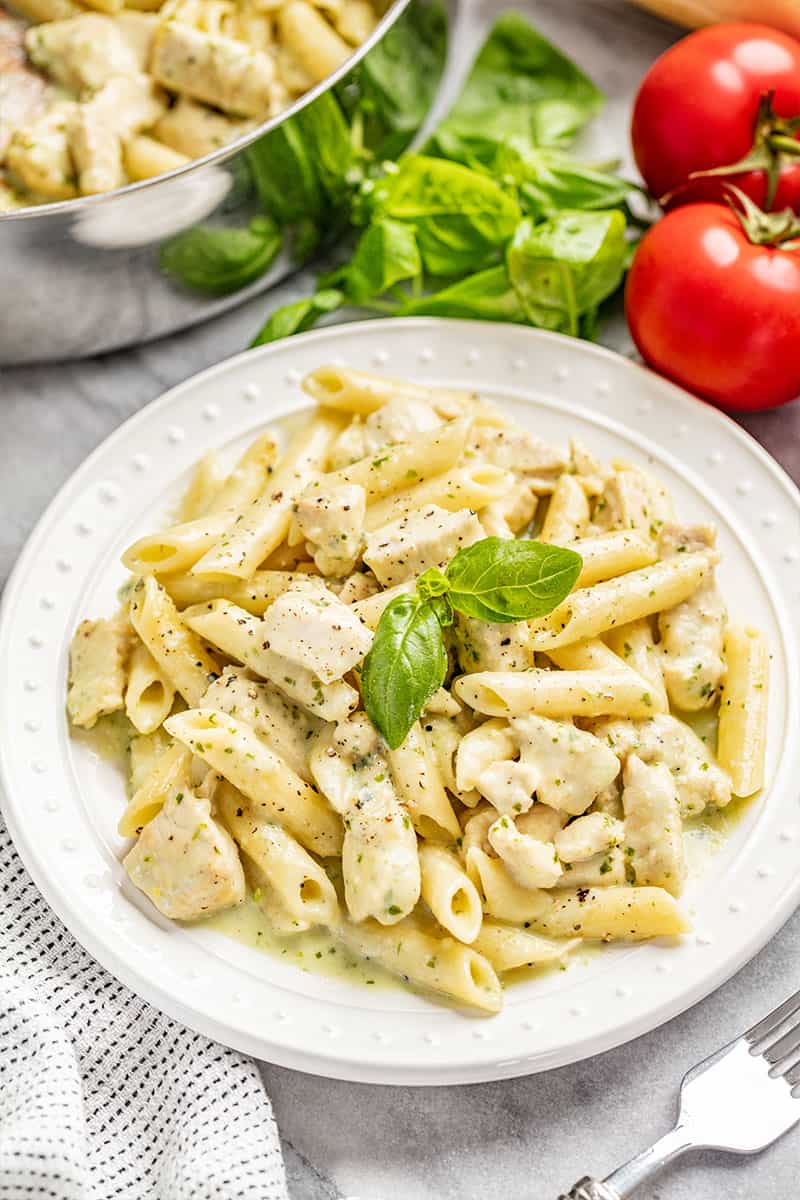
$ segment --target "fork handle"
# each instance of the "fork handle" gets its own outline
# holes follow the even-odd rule
[[[651,1146],[618,1168],[603,1181],[584,1176],[566,1195],[562,1195],[558,1200],[625,1200],[642,1183],[658,1173],[672,1161],[684,1153],[695,1144],[690,1131],[686,1126],[678,1125]]]

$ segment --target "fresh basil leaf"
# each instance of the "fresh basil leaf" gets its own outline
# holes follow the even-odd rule
[[[580,555],[571,550],[530,540],[511,540],[489,537],[459,551],[450,563],[445,573],[450,585],[448,597],[453,607],[461,613],[487,621],[501,623],[538,618],[550,612],[568,595],[578,578],[583,563]]]
[[[448,665],[441,625],[432,604],[413,593],[397,596],[385,609],[377,627],[372,647],[364,660],[361,678],[361,689],[367,714],[392,750],[400,746],[414,722],[419,718],[427,702],[444,680]]]
[[[595,308],[618,287],[622,279],[626,260],[625,217],[620,210],[595,212],[565,211],[538,225],[527,219],[518,227],[507,256],[509,276],[530,323],[543,328],[562,332],[575,336],[579,333],[581,316]]]
[[[447,19],[443,4],[414,0],[394,24],[336,90],[347,117],[357,130],[363,147],[377,159],[395,159],[404,151],[423,122],[435,97],[444,68],[447,45]]]
[[[322,219],[332,220],[341,209],[349,187],[347,180],[353,154],[350,130],[335,96],[327,91],[300,112],[263,137],[248,150],[248,159],[261,205],[283,225],[311,219],[318,224]]]
[[[425,599],[443,596],[449,591],[450,585],[446,575],[437,568],[433,567],[426,570],[417,580],[416,589],[418,595]]]
[[[422,272],[422,264],[413,228],[403,223],[384,218],[377,218],[363,233],[348,267],[341,274],[341,284],[351,304],[362,305],[387,291],[401,281],[418,278]]]
[[[419,155],[408,155],[401,160],[396,171],[386,175],[374,188],[375,215],[406,223],[413,227],[424,268],[433,275],[448,276],[477,270],[488,265],[512,235],[521,215],[517,202],[488,177],[458,164]]]
[[[165,272],[193,289],[214,295],[224,295],[242,288],[264,274],[280,250],[282,237],[275,223],[268,217],[257,217],[245,229],[232,229],[198,226],[171,239],[162,245],[160,252],[160,265]]]
[[[581,70],[544,38],[519,13],[507,12],[496,21],[474,64],[459,98],[433,136],[427,150],[461,162],[489,161],[498,148],[515,138],[524,146],[564,147],[602,106],[603,95]]]
[[[345,297],[341,291],[334,289],[318,291],[313,297],[286,305],[276,310],[250,344],[251,348],[278,340],[285,337],[311,329],[321,317],[333,311],[344,303]]]
[[[579,163],[560,151],[535,149],[522,150],[512,145],[507,145],[498,152],[490,168],[493,177],[511,181],[515,184],[520,204],[525,212],[537,220],[546,219],[565,209],[586,210],[610,209],[624,205],[627,197],[637,186],[615,174]]]
[[[435,293],[409,301],[402,306],[400,314],[405,316],[416,315],[432,315],[523,323],[527,323],[526,313],[511,282],[505,265],[499,265],[469,276]]]

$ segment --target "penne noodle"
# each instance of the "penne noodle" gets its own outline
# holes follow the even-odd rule
[[[342,828],[340,819],[311,785],[304,783],[245,723],[230,715],[207,707],[173,715],[164,723],[167,731],[247,796],[257,819],[277,823],[307,848],[323,856],[341,852]]]
[[[587,670],[621,672],[630,671],[635,678],[642,694],[649,693],[651,703],[645,702],[648,712],[669,712],[669,705],[651,632],[648,623],[644,620],[621,628],[628,633],[619,644],[622,654],[596,637],[548,652],[548,656],[555,665],[564,671],[583,671]],[[652,654],[648,658],[645,639],[649,635]],[[649,671],[645,674],[636,669],[638,662]],[[610,631],[609,639],[620,631]]]
[[[768,709],[769,647],[764,634],[748,626],[729,625],[725,635],[725,655],[727,670],[720,702],[717,753],[718,764],[730,775],[734,795],[744,797],[752,795],[764,785],[764,774]]]
[[[534,668],[518,672],[484,672],[462,676],[454,682],[453,688],[458,698],[477,711],[493,717],[520,716],[531,712],[550,717],[587,717],[611,714],[636,718],[652,716],[656,710],[652,693],[635,672],[625,669],[618,671],[601,670],[551,671]]]
[[[569,937],[577,935],[588,940],[613,940],[636,941],[648,938],[679,935],[688,931],[689,925],[672,895],[660,887],[639,887],[621,886],[596,889],[580,889],[571,893],[560,890],[556,895],[548,896],[545,908],[531,918],[531,925],[537,931],[551,937]]]
[[[365,530],[371,531],[432,505],[454,512],[465,508],[477,511],[504,495],[513,485],[513,474],[490,464],[478,464],[454,469],[377,501],[368,508],[365,520]]]
[[[439,939],[422,932],[411,920],[407,920],[388,928],[370,920],[355,924],[344,922],[335,930],[339,940],[354,953],[378,963],[392,973],[407,978],[413,983],[441,994],[453,1000],[488,1013],[498,1012],[502,1006],[501,986],[489,961],[469,947],[448,938]]]
[[[468,944],[474,943],[481,929],[482,917],[481,899],[474,885],[465,872],[455,855],[442,847],[422,844],[419,851],[422,883],[421,895],[439,923],[444,929],[459,941]]]
[[[218,493],[224,481],[224,474],[216,452],[212,449],[199,460],[193,472],[191,482],[182,499],[177,513],[179,522],[183,524],[196,520],[205,515],[213,499]]]
[[[299,843],[278,824],[264,820],[256,814],[246,798],[225,780],[216,793],[215,802],[222,820],[236,842],[264,876],[276,894],[284,911],[303,928],[336,925],[339,918],[339,907],[335,890],[324,870]]]
[[[328,448],[342,424],[334,417],[318,417],[310,420],[295,434],[270,478],[268,487],[255,503],[242,516],[233,529],[223,533],[212,547],[194,564],[193,573],[200,575],[222,574],[247,579],[285,538],[289,528],[293,502],[323,467]]]
[[[307,580],[307,574],[298,572],[271,570],[259,570],[246,580],[237,579],[230,576],[197,576],[187,573],[168,574],[159,577],[159,581],[178,607],[182,609],[220,599],[227,600],[255,616],[262,616],[271,603],[299,581]]]
[[[134,837],[162,808],[167,795],[191,789],[190,766],[192,757],[182,745],[171,745],[161,753],[149,775],[131,798],[118,824],[118,830],[122,837]]]
[[[303,390],[323,407],[366,416],[382,407],[391,400],[405,398],[422,401],[430,405],[440,416],[451,417],[471,409],[477,398],[476,394],[461,390],[431,387],[393,379],[353,369],[324,365],[307,374],[302,382]]]
[[[125,707],[128,718],[140,734],[151,734],[162,724],[171,711],[176,688],[160,668],[144,643],[138,643],[133,650],[129,663],[125,699]]]
[[[320,477],[312,486],[323,496],[340,485],[355,484],[364,488],[368,504],[388,495],[440,474],[455,466],[465,449],[472,425],[470,418],[462,418],[447,423],[432,431],[421,434],[411,440],[388,446],[348,466]]]
[[[580,938],[551,940],[532,933],[528,930],[485,919],[472,946],[486,957],[498,973],[560,961],[582,943]]]
[[[200,703],[209,685],[220,673],[219,665],[204,648],[199,638],[186,626],[170,598],[153,576],[147,576],[136,583],[130,596],[130,615],[133,626],[164,676],[191,707]]]
[[[656,562],[658,557],[654,541],[640,533],[629,530],[620,530],[604,534],[582,537],[563,543],[567,547],[579,553],[583,561],[582,569],[576,584],[577,588],[588,587]]]
[[[665,712],[669,711],[669,702],[662,669],[660,652],[655,643],[651,626],[647,618],[642,618],[627,625],[619,626],[607,632],[605,638],[609,648],[646,681],[652,694],[656,711]]]
[[[278,10],[278,29],[281,40],[290,50],[313,83],[319,83],[342,65],[352,53],[351,47],[342,39],[312,5],[302,0],[290,0]]]
[[[559,479],[551,496],[540,534],[540,541],[560,545],[565,545],[580,537],[587,527],[589,520],[589,505],[584,491],[575,477],[564,473]]]
[[[547,616],[531,623],[533,649],[545,651],[598,635],[616,626],[646,617],[682,602],[698,588],[719,559],[714,551],[697,551],[675,556],[596,585],[575,591]]]
[[[460,827],[441,780],[434,756],[417,721],[410,730],[400,747],[386,751],[398,797],[405,804],[417,832],[422,837],[438,841],[452,841],[460,836]]]

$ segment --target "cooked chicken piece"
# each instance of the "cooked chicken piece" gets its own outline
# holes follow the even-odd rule
[[[31,60],[57,82],[75,93],[87,92],[92,95],[113,77],[140,74],[145,66],[140,45],[111,17],[97,13],[83,13],[77,16],[36,26],[26,31],[25,42]]]
[[[124,139],[154,123],[165,109],[159,90],[145,74],[134,76],[120,76],[109,80],[88,103],[78,105],[68,119],[67,132],[72,157],[78,172],[80,191],[84,194],[96,194],[112,190],[124,183],[122,144]]]
[[[268,609],[262,621],[263,632],[270,650],[310,671],[325,684],[339,680],[365,657],[372,644],[373,635],[350,607],[342,603],[336,595],[327,589],[303,586],[291,589],[281,595]]]
[[[405,442],[421,433],[439,427],[442,422],[430,405],[421,400],[408,397],[397,397],[367,416],[363,426],[363,456],[369,455],[388,445]]]
[[[126,666],[131,644],[131,630],[127,621],[99,619],[95,621],[85,620],[77,627],[70,648],[70,664],[67,709],[72,724],[91,729],[99,717],[122,709],[124,705],[124,693],[126,682]]]
[[[64,101],[55,104],[29,122],[14,131],[5,154],[6,166],[14,178],[20,181],[23,186],[45,200],[54,201],[69,199],[77,195],[75,168],[70,151],[67,133],[67,125],[78,105]]]
[[[592,732],[606,743],[625,762],[633,752],[646,764],[664,762],[674,778],[682,817],[699,815],[707,807],[724,807],[731,800],[731,783],[725,772],[715,764],[711,753],[690,727],[669,714],[659,714],[650,719],[637,721],[601,717],[588,723]]]
[[[274,74],[272,59],[268,55],[234,39],[217,34],[212,35],[187,25],[167,21],[161,23],[154,38],[149,70],[155,79],[169,89],[216,106],[227,112],[242,116],[264,117],[270,112]]]
[[[529,835],[520,833],[509,816],[502,816],[491,825],[487,835],[490,845],[504,863],[515,882],[522,887],[533,889],[553,887],[563,873],[553,842],[543,842]]]
[[[148,896],[161,913],[170,919],[191,920],[202,918],[243,901],[245,894],[245,880],[235,843],[226,830],[211,817],[210,800],[198,796],[189,789],[170,795],[159,813],[144,828],[137,842],[122,862],[133,883]]]
[[[671,701],[678,708],[688,711],[697,711],[711,706],[718,698],[725,674],[723,651],[724,632],[727,621],[727,611],[712,568],[698,589],[684,602],[660,614],[659,621],[664,681]],[[663,527],[659,539],[659,550],[662,558],[714,547],[715,531],[711,526],[684,526],[668,524]]]
[[[384,525],[367,535],[367,546],[362,557],[385,588],[414,577],[435,566],[443,569],[460,549],[467,547],[484,538],[484,532],[474,512],[468,509],[450,512],[434,504]]]
[[[533,715],[510,719],[509,724],[519,744],[521,761],[533,767],[538,774],[536,796],[539,801],[568,814],[579,815],[588,809],[595,797],[607,787],[618,774],[620,765],[616,754],[592,734],[576,728],[571,723]]]
[[[547,494],[553,491],[558,478],[568,467],[568,458],[562,449],[552,446],[523,429],[512,427],[498,428],[479,424],[474,430],[470,440],[470,448],[478,458],[502,468],[512,470],[526,482],[536,494]]]
[[[637,884],[661,886],[676,896],[681,892],[686,873],[683,850],[682,823],[674,778],[665,764],[647,765],[635,754],[631,754],[625,764],[623,799],[625,818],[624,826],[626,862]]]
[[[533,666],[533,652],[530,646],[530,635],[525,622],[492,623],[457,613],[454,628],[460,666],[463,671],[471,673],[486,671],[520,671]]]
[[[593,510],[593,522],[598,529],[639,529],[655,537],[665,521],[671,520],[673,515],[671,500],[660,482],[633,464],[614,464],[617,468],[607,482]]]
[[[313,488],[302,495],[296,503],[293,521],[300,537],[307,539],[306,547],[323,576],[346,575],[352,571],[360,555],[363,542],[363,526],[366,507],[366,494],[364,488],[355,484],[342,484],[325,490],[325,495],[316,494]]]
[[[2,160],[11,138],[13,130],[31,120],[42,106],[46,85],[41,75],[29,66],[24,46],[25,25],[0,7],[0,160]]]
[[[565,863],[574,863],[587,861],[596,855],[607,851],[622,842],[624,834],[623,823],[605,814],[595,812],[578,817],[556,833],[553,840],[560,860]]]

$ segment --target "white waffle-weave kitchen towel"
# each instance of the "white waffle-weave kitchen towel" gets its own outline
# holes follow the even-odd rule
[[[253,1062],[178,1025],[143,1002],[110,975],[83,950],[51,912],[28,875],[0,817],[0,1200],[288,1200],[283,1163],[271,1106]]]

